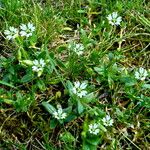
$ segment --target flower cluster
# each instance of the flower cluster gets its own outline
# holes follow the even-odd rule
[[[67,114],[63,112],[61,105],[57,105],[58,110],[53,113],[54,118],[55,118],[59,120],[65,119],[67,115]]]
[[[35,31],[35,28],[32,23],[29,22],[26,26],[25,24],[20,25],[20,30],[21,28],[20,34],[21,36],[25,36],[28,37],[32,36],[33,31]]]
[[[112,118],[108,115],[106,115],[102,120],[102,121],[105,126],[112,126],[114,121],[112,120],[114,119],[110,119]]]
[[[32,70],[36,72],[42,71],[45,65],[46,64],[42,58],[39,60],[34,60],[33,63]]]
[[[4,31],[5,36],[6,34],[6,39],[11,40],[15,39],[18,35],[18,31],[19,32],[17,28],[11,27],[9,27],[9,29]]]
[[[109,22],[109,24],[114,25],[120,25],[121,21],[122,21],[122,17],[118,16],[118,13],[116,12],[111,13],[113,14],[109,14],[107,18]]]
[[[83,53],[84,48],[83,44],[79,43],[78,44],[74,43],[70,43],[68,47],[68,48],[72,50],[78,55],[82,55]]]
[[[4,31],[4,33],[6,37],[6,39],[11,40],[12,40],[19,36],[19,35],[22,36],[28,37],[32,36],[32,35],[35,30],[35,28],[33,24],[29,22],[26,26],[25,24],[20,25],[20,33],[18,29],[13,27],[9,27],[9,29]]]
[[[88,131],[92,134],[96,135],[100,132],[99,125],[95,123],[94,124],[90,124],[89,126],[89,130]]]
[[[87,95],[88,92],[84,89],[87,87],[87,83],[86,82],[80,83],[79,81],[75,81],[77,82],[74,82],[74,88],[73,86],[72,91],[73,93],[81,98]]]
[[[92,134],[97,135],[100,131],[99,124],[97,123],[93,123],[95,124],[90,124],[89,127],[88,131]],[[103,125],[106,126],[112,126],[114,122],[112,118],[111,120],[111,117],[108,115],[106,115],[102,120]]]
[[[148,75],[147,69],[146,71],[144,68],[140,67],[135,73],[135,78],[139,80],[144,81]]]

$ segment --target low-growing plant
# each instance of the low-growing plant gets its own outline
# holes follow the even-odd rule
[[[0,138],[1,142],[0,149],[34,149],[53,150],[58,149],[71,150],[80,149],[85,150],[108,149],[141,149],[146,150],[149,146],[149,122],[150,95],[149,40],[149,7],[150,3],[146,1],[122,1],[116,0],[109,2],[105,0],[100,1],[96,0],[80,1],[68,0],[51,1],[47,0],[43,1],[34,0],[22,1],[12,0],[2,0],[0,3],[0,23],[1,27],[0,39],[1,43],[0,62],[0,123]]]

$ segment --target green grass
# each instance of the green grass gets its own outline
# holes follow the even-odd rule
[[[150,2],[143,0],[113,0],[56,0],[1,0],[0,3],[0,149],[5,150],[11,150],[15,149],[20,150],[78,150],[76,149],[91,150],[101,149],[108,150],[121,150],[128,149],[147,150],[150,146],[149,142],[150,138],[149,132],[150,124],[149,116],[150,100],[150,54],[149,50],[150,46]],[[18,29],[21,24],[27,24],[28,22],[32,23],[35,27],[33,34],[29,38],[19,36],[12,40],[8,40],[4,32],[12,26]],[[122,18],[121,24],[117,26],[109,24],[107,16],[116,11]],[[87,85],[81,90],[87,93],[82,97],[73,91],[76,80]],[[34,66],[33,61],[43,59],[45,64],[42,70],[35,72],[32,67]],[[147,74],[143,80],[137,79],[135,74],[140,67],[144,68]],[[61,105],[65,116],[64,119],[58,119],[53,113],[58,110],[58,105]],[[89,125],[94,123],[98,124],[98,135],[91,134],[89,130]],[[74,45],[79,43],[84,47],[83,54],[79,55],[76,53]],[[113,121],[112,125],[106,126],[103,120],[108,114]]]

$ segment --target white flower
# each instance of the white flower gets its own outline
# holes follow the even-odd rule
[[[74,41],[74,43],[70,43],[68,47],[70,49],[71,49],[76,53],[78,54],[76,55],[82,55],[83,53],[84,48],[83,44],[79,43],[77,45]]]
[[[112,120],[114,119],[110,119],[112,118],[108,115],[105,115],[107,116],[103,118],[102,121],[105,126],[112,126],[114,121]]]
[[[112,14],[109,14],[107,18],[110,24],[113,25],[120,25],[121,21],[122,21],[122,17],[118,16],[117,12],[113,12]]]
[[[84,89],[87,87],[87,83],[85,82],[81,83],[78,81],[76,82],[74,82],[74,88],[73,86],[72,92],[81,98],[87,95],[87,91]]]
[[[100,131],[99,127],[98,129],[99,125],[95,123],[94,124],[90,124],[89,126],[89,130],[88,131],[92,134],[97,135]]]
[[[74,48],[74,50],[77,54],[78,55],[82,55],[83,53],[84,48],[83,44],[79,43],[80,44],[76,44]]]
[[[141,80],[142,81],[146,80],[145,79],[148,75],[147,69],[146,71],[144,68],[140,67],[135,73],[135,78]]]
[[[67,115],[67,114],[63,112],[62,107],[59,105],[57,105],[58,110],[53,113],[54,118],[58,119],[59,120],[65,119]]]
[[[18,29],[13,27],[9,27],[9,29],[4,31],[4,35],[5,34],[7,39],[9,40],[14,39],[18,36]]]
[[[35,28],[32,23],[29,22],[26,26],[25,24],[20,25],[20,30],[21,28],[20,34],[21,36],[25,36],[28,37],[32,36],[33,31],[35,31]]]
[[[36,72],[42,71],[45,65],[45,63],[43,59],[39,59],[41,60],[34,60],[33,63],[32,70]]]

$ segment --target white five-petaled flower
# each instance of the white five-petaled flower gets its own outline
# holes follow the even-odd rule
[[[53,113],[54,118],[58,119],[59,120],[65,119],[67,115],[65,112],[63,112],[61,105],[57,105],[58,110]]]
[[[94,124],[90,124],[89,126],[89,130],[88,131],[92,134],[96,135],[100,132],[99,125],[95,123]]]
[[[141,67],[135,72],[135,78],[140,80],[142,81],[146,80],[145,79],[148,75],[148,74],[147,70]]]
[[[39,60],[34,60],[33,63],[32,70],[36,72],[42,71],[45,65],[45,63],[43,59],[42,58]]]
[[[86,82],[80,83],[79,81],[75,81],[77,82],[74,82],[74,86],[72,90],[72,92],[81,98],[87,95],[87,91],[84,89],[87,87],[87,83]]]
[[[29,37],[32,36],[33,31],[35,31],[35,28],[33,24],[29,22],[26,26],[26,24],[21,24],[20,26],[21,32],[20,30],[20,35],[23,36]]]
[[[9,40],[13,39],[12,40],[16,38],[18,35],[18,29],[13,27],[9,27],[9,29],[4,31],[4,35],[5,34],[7,39]]]
[[[118,13],[116,12],[111,13],[113,14],[109,14],[107,18],[109,22],[109,24],[114,25],[120,25],[121,21],[122,21],[122,17],[118,16]]]
[[[68,47],[68,48],[72,50],[78,55],[82,55],[83,53],[84,48],[83,44],[79,43],[76,44],[75,41],[74,43],[70,43]]]
[[[102,121],[105,126],[112,126],[114,121],[112,120],[114,119],[110,119],[112,118],[108,115],[106,115],[102,120]]]

